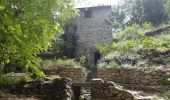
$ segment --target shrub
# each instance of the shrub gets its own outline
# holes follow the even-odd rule
[[[161,47],[161,43],[155,40],[151,37],[142,35],[140,35],[140,45],[142,45],[143,49],[156,49],[160,47]]]
[[[74,61],[74,59],[68,59],[66,60],[60,59],[56,60],[43,60],[41,63],[42,67],[56,67],[54,66],[59,67],[66,67],[77,68],[81,68],[82,67],[80,63]]]
[[[161,34],[159,37],[160,41],[161,39],[162,45],[163,47],[170,48],[170,34]],[[169,32],[170,32],[170,31],[169,30]]]
[[[4,75],[1,75],[0,78],[0,87],[2,87],[11,86],[19,83],[19,80],[16,80],[12,78],[8,77]]]
[[[96,48],[99,50],[100,54],[105,55],[112,50],[111,45],[107,44],[102,45],[96,44]]]
[[[154,59],[154,60],[147,57],[145,56],[149,56],[150,50],[154,50],[157,52],[163,51],[169,48],[170,48],[170,35],[168,34],[162,33],[161,35],[157,35],[153,37],[147,36],[144,35],[145,31],[153,28],[151,24],[147,23],[144,23],[142,26],[138,25],[133,25],[126,28],[126,29],[119,33],[113,36],[117,40],[117,42],[113,42],[112,45],[110,45],[106,44],[102,46],[100,45],[96,45],[102,55],[105,56],[104,59],[107,63],[102,63],[106,65],[103,66],[109,66],[109,63],[110,65],[112,61],[117,64],[123,66],[128,66],[126,65],[134,66],[138,66],[145,67],[150,66],[154,63],[152,62],[156,63],[155,60],[155,59],[160,61],[157,62],[163,61],[163,62],[167,61],[165,57],[159,57]],[[107,60],[108,59],[110,60]],[[110,62],[107,62],[108,61]]]
[[[122,41],[123,39],[123,41],[131,39],[136,39],[134,40],[138,39],[138,35],[139,31],[138,33],[140,26],[138,25],[134,25],[130,26],[126,28],[121,32],[114,35],[114,39],[115,37],[118,41]]]
[[[136,53],[137,53],[137,49],[138,45],[136,41],[132,40],[129,40],[125,41],[121,41],[117,43],[113,43],[111,47],[112,49],[113,50],[119,54],[120,55],[129,55],[133,53],[133,54]]]

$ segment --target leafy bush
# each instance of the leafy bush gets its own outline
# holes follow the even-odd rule
[[[75,34],[77,29],[77,27],[74,23],[73,25],[70,21],[66,21],[68,22],[63,26],[64,32],[64,34],[63,34],[57,38],[55,39],[57,40],[53,41],[53,43],[50,50],[52,52],[58,53],[56,54],[58,55],[57,58],[61,58],[68,57],[66,58],[71,59],[75,57],[75,53],[72,52],[75,52],[76,42],[77,35]]]
[[[16,80],[12,78],[8,77],[4,75],[1,75],[0,78],[0,85],[1,87],[10,86],[14,85],[19,83],[19,80]]]
[[[60,59],[56,60],[43,60],[41,63],[42,66],[45,67],[65,67],[78,68],[82,68],[81,64],[77,62],[76,62],[72,59],[62,60],[64,59]]]
[[[117,61],[116,63],[113,59],[113,61],[108,61],[102,62],[98,64],[98,68],[116,68],[120,65],[118,63],[117,65]]]
[[[97,44],[96,43],[96,47],[102,55],[104,55],[111,51],[112,49],[110,45],[108,44],[101,45]]]
[[[161,46],[161,42],[160,44],[161,40],[160,42],[156,41],[152,38],[148,36],[141,35],[140,38],[140,45],[142,45],[143,49],[156,49],[160,47]]]
[[[139,36],[145,33],[145,31],[150,30],[154,28],[151,23],[149,23],[145,22],[145,23],[140,26],[141,25],[134,24],[125,28],[124,30],[114,35],[114,38],[118,40],[119,41],[133,40],[137,40],[141,37]]]
[[[17,85],[24,82],[30,82],[31,81],[41,79],[36,77],[34,80],[31,76],[31,73],[20,73],[19,77],[17,73],[17,76],[16,73],[7,73],[9,74],[4,74],[0,76],[0,89],[6,88],[7,86],[7,88],[12,86]]]
[[[162,34],[158,37],[161,42],[162,42],[162,46],[166,48],[170,48],[170,32],[169,30],[169,34]]]
[[[105,56],[104,59],[105,63],[106,61],[108,65],[113,61],[119,65],[124,66],[129,66],[127,65],[134,66],[139,66],[144,67],[152,65],[150,60],[154,60],[152,58],[148,57],[147,57],[150,52],[152,49],[158,52],[164,51],[170,48],[170,35],[168,34],[163,33],[160,35],[154,36],[156,37],[145,36],[145,34],[144,34],[146,30],[154,28],[148,23],[146,23],[141,26],[137,25],[133,25],[127,28],[121,32],[113,36],[117,40],[117,42],[113,42],[112,45],[108,45],[108,44],[101,46],[103,45],[97,45],[97,47],[102,55]],[[164,62],[166,58],[164,57],[158,57],[160,58],[156,58],[156,59],[161,61]],[[107,66],[106,64],[105,66]],[[107,62],[108,61],[110,62]]]
[[[1,11],[0,18],[0,50],[1,54],[0,55],[0,71],[3,71],[3,69],[7,64],[15,62],[17,64],[22,67],[26,67],[24,68],[29,70],[26,70],[36,74],[39,77],[43,77],[45,76],[41,70],[39,68],[39,60],[36,55],[37,53],[47,51],[51,45],[52,40],[58,35],[62,33],[62,29],[61,27],[66,20],[67,19],[76,14],[76,9],[74,9],[74,0],[52,0],[48,1],[40,0],[34,0],[30,1],[24,0],[14,0],[10,1],[6,0],[1,0],[0,3],[0,13]]]
[[[85,67],[87,64],[87,58],[83,55],[80,56],[76,58],[75,57],[75,61],[80,63],[81,66]]]
[[[134,25],[136,24],[133,25],[126,28],[121,32],[114,35],[114,39],[115,38],[119,41],[121,41],[124,40],[122,41],[131,39],[135,40],[139,38],[139,34],[138,31],[140,30],[140,26],[138,25]]]
[[[129,55],[133,53],[133,54],[136,53],[137,53],[138,45],[136,41],[132,40],[128,40],[126,41],[122,41],[115,43],[113,43],[111,47],[113,49],[111,50],[118,51],[120,56],[123,55]]]

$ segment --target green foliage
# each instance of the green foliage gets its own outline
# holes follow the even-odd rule
[[[170,77],[162,77],[161,82],[161,84],[166,85],[170,85]]]
[[[146,30],[153,29],[152,25],[150,23],[146,23],[142,25],[133,25],[126,28],[121,32],[114,35],[114,37],[117,41],[112,43],[112,45],[108,45],[108,44],[101,46],[102,45],[97,45],[97,47],[102,55],[105,56],[104,59],[105,63],[106,62],[108,63],[104,66],[108,66],[111,65],[112,60],[113,61],[119,65],[124,66],[137,66],[146,67],[151,65],[150,60],[152,60],[152,58],[148,57],[147,56],[151,49],[159,52],[160,51],[164,51],[170,48],[170,38],[169,31],[166,35],[166,33],[162,33],[161,35],[157,35],[153,37],[147,36],[144,34]],[[153,58],[163,62],[167,62],[166,57],[160,57],[156,58]]]
[[[113,68],[113,69],[118,67],[120,65],[118,63],[113,60],[111,61],[107,60],[109,61],[105,60],[106,61],[98,64],[98,68]]]
[[[112,13],[112,18],[111,19],[113,27],[115,30],[116,32],[116,29],[123,29],[125,25],[125,23],[126,13],[122,10],[123,8],[122,7],[124,6],[118,6],[120,5],[116,6],[113,6]]]
[[[130,26],[126,28],[125,29],[125,30],[118,34],[116,34],[116,38],[120,40],[121,39],[122,40],[133,39],[137,39],[138,37],[138,32],[139,26],[137,25],[132,25],[134,26]]]
[[[52,0],[48,1],[44,0],[11,0],[13,1],[5,0],[1,0],[0,3],[0,52],[0,66],[2,71],[6,65],[9,64],[13,65],[13,63],[14,63],[28,71],[28,70],[36,74],[37,76],[41,77],[45,76],[44,75],[39,68],[39,59],[37,59],[36,55],[37,53],[46,51],[51,45],[51,43],[55,36],[63,32],[60,26],[62,25],[65,20],[72,16],[76,14],[76,10],[74,8],[74,1],[72,0]]]
[[[117,51],[120,56],[122,55],[123,56],[124,55],[128,55],[132,54],[137,53],[138,45],[136,41],[130,40],[126,40],[128,41],[122,41],[117,43],[113,43],[112,46],[112,50],[116,51],[116,53]]]
[[[65,58],[63,57],[70,58],[74,58],[75,56],[76,55],[72,52],[75,52],[76,40],[77,37],[75,33],[76,33],[77,27],[77,26],[73,24],[69,21],[63,26],[64,32],[64,34],[63,34],[54,41],[53,42],[52,47],[51,45],[51,50],[49,51],[57,53],[58,56],[56,57],[61,58]]]
[[[133,24],[137,24],[141,25],[146,22],[149,22],[153,24],[154,25],[159,25],[163,22],[167,23],[168,21],[168,17],[165,9],[164,2],[165,0],[121,0],[120,4],[116,7],[118,9],[113,9],[113,17],[112,19],[114,28],[124,29],[125,26],[128,26]],[[167,5],[167,10],[169,6],[166,2],[165,4]],[[166,0],[168,2],[170,1]]]
[[[5,75],[1,75],[0,78],[0,87],[2,87],[11,86],[19,83],[19,80],[14,79],[6,76]]]
[[[41,63],[41,65],[44,67],[48,67],[46,68],[51,67],[64,67],[77,68],[82,68],[82,65],[81,67],[80,63],[77,62],[72,59],[62,60],[64,59],[60,59],[56,60],[43,60]]]
[[[102,55],[105,55],[106,54],[112,50],[110,45],[108,44],[101,45],[97,44],[96,43],[96,47]]]
[[[112,67],[110,68],[117,68],[119,65],[114,61],[113,61],[108,64]]]
[[[83,55],[81,56],[76,58],[75,61],[80,63],[81,66],[85,67],[87,63],[87,58]]]
[[[144,22],[141,26],[141,27],[143,31],[148,30],[153,28],[153,25],[149,22]]]
[[[169,17],[170,15],[170,1],[168,0],[164,0],[164,4],[166,9],[166,11],[168,14]]]
[[[151,29],[153,29],[153,27],[151,23],[146,22],[141,25],[134,24],[125,28],[124,30],[114,35],[114,38],[118,40],[118,41],[133,40],[138,40],[140,37],[140,35],[144,34],[145,31]]]
[[[166,48],[170,48],[170,35],[168,34],[162,34],[158,37],[161,42],[162,40],[162,46],[164,46]]]
[[[144,50],[145,49],[155,49],[161,46],[159,45],[162,44],[156,41],[154,41],[154,39],[148,36],[141,35],[140,38],[140,42]]]
[[[9,74],[4,74],[0,76],[0,89],[2,89],[7,87],[11,87],[12,86],[17,85],[23,82],[29,82],[34,80],[35,79],[31,78],[31,74],[29,73],[23,74],[20,76],[15,76],[15,73],[7,73]]]

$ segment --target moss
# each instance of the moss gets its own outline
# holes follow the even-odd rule
[[[162,85],[170,85],[170,76],[166,77],[164,77],[160,80]]]

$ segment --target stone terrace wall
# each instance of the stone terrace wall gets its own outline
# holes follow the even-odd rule
[[[62,77],[67,77],[71,79],[72,79],[73,82],[81,82],[85,81],[86,78],[84,77],[86,76],[82,69],[80,68],[72,68],[60,67],[56,67],[54,68],[45,68],[41,69],[43,70],[45,74],[50,75],[58,75]]]
[[[105,82],[101,79],[93,79],[91,82],[91,94],[92,100],[135,100],[134,96],[129,92],[117,86],[113,82],[105,81]]]
[[[161,85],[163,81],[164,78],[166,77],[170,77],[170,69],[144,69],[128,68],[124,68],[112,69],[106,68],[108,69],[98,69],[97,74],[98,72],[98,78],[101,78],[105,80],[113,81],[117,83],[128,84],[145,85]]]
[[[73,95],[71,87],[72,86],[72,82],[71,80],[67,78],[57,77],[54,79],[49,78],[51,77],[46,77],[44,81],[35,81],[23,83],[18,84],[11,87],[10,86],[9,92],[16,95],[20,95],[31,96],[40,98],[40,100],[72,100],[72,93]],[[6,100],[5,98],[4,100]]]

